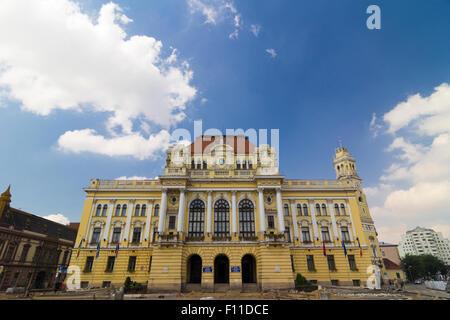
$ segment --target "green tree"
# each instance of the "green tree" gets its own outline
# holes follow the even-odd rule
[[[447,269],[445,263],[436,257],[432,255],[426,254],[428,255],[406,255],[401,261],[401,265],[407,276],[408,280],[413,281],[420,278],[428,277],[432,277],[439,273],[443,275],[447,275]]]

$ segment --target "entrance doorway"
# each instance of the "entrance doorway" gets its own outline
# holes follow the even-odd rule
[[[35,280],[35,288],[37,289],[41,289],[45,288],[45,283],[46,273],[43,271],[42,271],[38,273]]]
[[[229,260],[227,256],[223,255],[219,255],[215,258],[214,263],[214,282],[217,283],[224,283],[228,284],[229,282]]]
[[[252,255],[248,254],[242,258],[242,283],[256,283],[256,263],[255,259]]]
[[[200,256],[198,255],[192,255],[189,259],[187,265],[187,273],[188,277],[187,282],[190,283],[201,283],[202,271],[202,260]]]

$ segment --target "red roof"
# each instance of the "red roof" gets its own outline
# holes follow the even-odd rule
[[[384,266],[385,264],[386,269],[400,269],[400,270],[402,269],[401,266],[398,265],[392,261],[386,258],[383,258]]]
[[[237,135],[232,136],[228,136],[224,135],[223,138],[225,144],[229,145],[234,148],[234,153],[246,153],[246,154],[255,152],[256,146],[247,139],[249,138],[242,135],[236,136]],[[193,142],[190,146],[191,153],[209,153],[211,149],[207,146],[213,146],[215,140],[219,139],[221,136],[199,136],[194,143]]]

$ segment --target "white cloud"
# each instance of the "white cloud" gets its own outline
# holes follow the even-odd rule
[[[250,27],[250,31],[254,34],[255,37],[258,37],[259,34],[261,29],[261,26],[256,24],[252,24]]]
[[[236,28],[230,35],[229,33],[229,38],[232,39],[237,39],[239,34],[238,30]]]
[[[59,223],[65,225],[69,225],[70,222],[68,218],[61,214],[51,214],[53,215],[44,216],[43,218],[47,219],[51,221]]]
[[[377,137],[380,129],[382,128],[382,124],[381,126],[377,121],[376,113],[374,113],[373,112],[372,117],[370,124],[370,129],[373,133],[373,137]]]
[[[231,39],[237,39],[239,35],[239,30],[244,29],[244,24],[242,14],[238,12],[232,0],[187,0],[191,14],[200,13],[204,19],[204,24],[217,25],[226,22],[233,25],[234,29],[228,36]],[[257,38],[262,26],[255,24],[251,24],[249,29]]]
[[[419,94],[408,97],[406,101],[400,103],[384,115],[383,120],[388,127],[387,132],[391,134],[394,139],[386,151],[394,153],[394,161],[380,178],[378,185],[369,188],[365,188],[372,214],[377,224],[378,230],[388,230],[396,234],[383,236],[400,238],[400,233],[413,228],[417,226],[429,227],[437,231],[442,231],[445,237],[450,237],[450,134],[450,121],[444,121],[450,117],[450,85],[443,83],[429,96],[423,97]],[[405,225],[402,229],[396,230],[395,225]]]
[[[276,51],[272,48],[268,49],[265,50],[265,51],[270,54],[272,58],[275,58],[277,55]]]
[[[118,156],[132,156],[141,160],[154,157],[155,153],[167,150],[170,144],[171,135],[168,131],[162,130],[155,135],[150,135],[148,139],[144,137],[139,133],[135,133],[109,138],[96,134],[95,130],[90,129],[69,131],[63,134],[58,140],[58,146],[61,151],[77,153],[88,152],[106,155],[111,157]]]
[[[73,137],[86,138],[85,144],[91,145],[94,139],[103,139],[109,145],[119,146],[120,141],[137,140],[140,134],[133,131],[133,120],[139,118],[147,120],[156,126],[169,127],[184,119],[187,104],[196,97],[196,89],[190,85],[193,75],[188,63],[178,61],[176,48],[166,59],[162,52],[163,45],[161,41],[146,35],[127,35],[124,26],[132,22],[117,4],[111,2],[102,6],[96,21],[82,12],[78,4],[69,0],[46,0],[38,1],[16,0],[1,0],[0,5],[0,91],[3,99],[19,101],[23,109],[39,115],[47,115],[56,109],[101,112],[108,116],[106,124],[111,139],[93,134],[94,130],[90,129],[66,132],[59,141],[66,142],[61,148],[68,151],[80,152],[82,142]],[[147,144],[152,139],[147,139],[146,145],[137,157],[142,158],[142,153],[150,157],[149,150],[160,150],[161,145],[152,147]],[[100,148],[102,154],[116,153]],[[73,147],[68,142],[69,136],[76,143]],[[134,149],[121,144],[119,149]],[[90,148],[90,152],[96,152],[96,148]]]

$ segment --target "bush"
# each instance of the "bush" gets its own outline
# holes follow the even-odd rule
[[[298,272],[295,280],[295,286],[298,287],[303,285],[307,285],[309,284],[306,278],[299,273]]]
[[[135,293],[143,291],[146,288],[144,287],[143,287],[141,283],[133,282],[130,277],[127,277],[124,284],[124,293]]]

